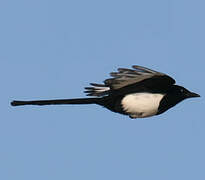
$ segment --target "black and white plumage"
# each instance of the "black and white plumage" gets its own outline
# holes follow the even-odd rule
[[[51,100],[23,101],[15,101],[11,102],[11,106],[30,105],[45,105],[68,104],[97,104],[107,108],[111,111],[127,115],[132,118],[142,118],[160,114],[166,111],[170,108],[174,106],[178,103],[185,99],[193,97],[201,97],[197,94],[189,91],[181,86],[175,85],[175,80],[169,76],[163,73],[159,72],[140,66],[133,65],[133,69],[119,68],[117,72],[109,73],[113,78],[106,79],[103,84],[90,83],[92,87],[86,87],[85,93],[89,96],[95,96],[91,98],[67,99]]]

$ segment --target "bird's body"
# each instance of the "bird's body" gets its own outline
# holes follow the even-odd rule
[[[112,72],[111,75],[114,78],[106,79],[103,84],[99,84],[91,83],[92,87],[86,87],[86,92],[88,96],[96,96],[93,98],[65,99],[54,100],[20,101],[14,101],[10,104],[14,106],[25,105],[45,105],[68,104],[97,104],[102,106],[114,112],[122,114],[128,115],[132,118],[141,118],[148,117],[160,114],[166,111],[170,108],[174,106],[178,103],[187,98],[194,97],[199,97],[199,95],[191,92],[184,88],[175,84],[175,80],[169,76],[163,73],[158,72],[144,67],[138,66],[133,66],[133,69],[118,68],[118,72]]]
[[[121,103],[124,111],[130,114],[130,117],[135,118],[142,118],[152,116],[156,114],[157,113],[160,102],[164,95],[156,93],[157,94],[147,93],[134,93],[126,96],[122,99]]]

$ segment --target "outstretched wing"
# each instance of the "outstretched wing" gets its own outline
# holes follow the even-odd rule
[[[160,88],[175,84],[175,80],[169,76],[163,73],[152,70],[145,67],[135,65],[131,67],[134,69],[119,68],[117,72],[112,72],[109,74],[113,77],[112,78],[106,79],[103,84],[98,84],[92,83],[90,84],[94,87],[86,87],[85,90],[86,88],[85,94],[86,92],[88,96],[104,96],[110,94],[112,91],[125,89],[129,87],[140,87],[140,85],[146,86],[146,88],[150,89],[154,87],[156,88],[158,87]]]

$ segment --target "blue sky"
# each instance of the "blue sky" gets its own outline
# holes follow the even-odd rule
[[[194,180],[204,180],[205,145],[204,96],[205,58],[204,49],[205,35],[204,10],[205,2],[201,0],[162,0],[120,1],[108,0],[100,1],[82,0],[70,1],[60,0],[56,1],[40,0],[31,1],[19,0],[9,0],[0,2],[0,69],[1,90],[0,151],[0,179],[9,180],[44,180],[69,179],[76,180],[87,179],[92,180],[135,179],[146,180],[154,179],[161,180]],[[14,99],[28,100],[33,99],[47,99],[85,97],[82,89],[91,82],[100,82],[109,77],[109,72],[114,71],[119,67],[128,68],[135,64],[148,67],[168,74],[174,77],[179,84],[195,92],[201,94],[202,98],[186,100],[162,115],[144,119],[132,120],[125,116],[113,113],[96,105],[80,106],[10,107],[9,102]]]

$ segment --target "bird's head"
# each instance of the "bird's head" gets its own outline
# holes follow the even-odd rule
[[[172,89],[172,93],[176,96],[181,99],[193,98],[194,97],[200,97],[200,95],[190,91],[183,87],[182,86],[174,85]]]

